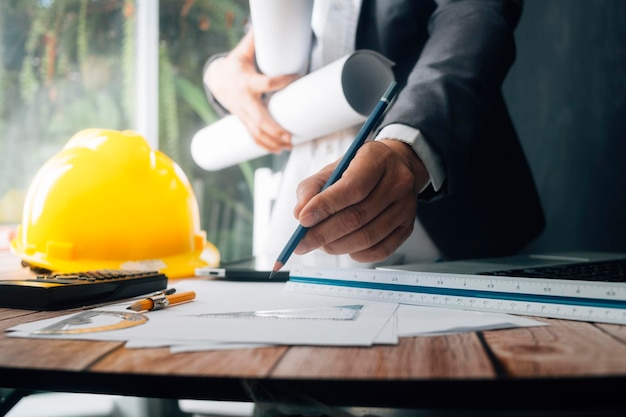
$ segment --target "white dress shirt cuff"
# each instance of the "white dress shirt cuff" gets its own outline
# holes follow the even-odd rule
[[[422,161],[430,176],[430,181],[424,188],[431,184],[436,192],[441,188],[445,179],[445,171],[440,158],[428,143],[420,131],[407,125],[399,124],[391,124],[382,128],[375,138],[375,140],[389,139],[398,140],[408,144],[413,148],[417,155]]]

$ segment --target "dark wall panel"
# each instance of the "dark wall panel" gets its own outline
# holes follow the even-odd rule
[[[546,213],[547,225],[545,232],[526,251],[597,250],[626,251],[626,0],[526,0],[524,12],[516,33],[518,51],[517,60],[505,84],[505,96],[535,177]]]

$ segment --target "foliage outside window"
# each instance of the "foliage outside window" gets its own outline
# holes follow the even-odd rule
[[[134,127],[136,48],[136,0],[2,0],[0,4],[0,137],[0,225],[20,223],[24,196],[35,173],[44,162],[60,150],[73,134],[85,128],[95,127],[124,130]],[[254,161],[217,172],[204,172],[191,160],[190,143],[195,132],[217,119],[205,98],[202,85],[202,68],[209,55],[231,49],[243,35],[248,13],[247,0],[159,0],[159,119],[159,148],[180,165],[194,185],[202,214],[202,225],[210,241],[218,245],[226,262],[251,255],[252,211],[251,207],[252,171],[261,161]]]

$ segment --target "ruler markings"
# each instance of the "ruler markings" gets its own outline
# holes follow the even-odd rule
[[[626,308],[626,300],[594,299],[579,297],[562,296],[547,294],[535,294],[515,293],[499,291],[490,291],[441,287],[430,287],[424,286],[381,283],[375,282],[367,283],[352,281],[340,281],[328,279],[309,279],[297,277],[292,277],[289,281],[294,282],[308,283],[322,285],[331,285],[343,287],[362,288],[370,288],[374,290],[388,291],[400,293],[405,293],[410,292],[424,294],[433,294],[445,296],[454,296],[476,298],[505,300],[518,301],[541,302],[556,304],[579,305],[584,306],[614,308]]]
[[[556,280],[529,278],[494,277],[488,276],[429,273],[384,270],[319,268],[299,267],[291,270],[288,290],[336,296],[364,298],[410,304],[437,306],[496,312],[532,315],[547,317],[626,324],[626,287],[623,283]]]

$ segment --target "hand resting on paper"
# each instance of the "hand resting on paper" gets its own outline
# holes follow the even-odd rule
[[[319,248],[330,254],[349,254],[355,260],[361,262],[377,262],[387,258],[410,236],[414,225],[418,193],[429,182],[429,175],[422,162],[408,144],[394,140],[383,140],[365,143],[360,149],[340,180],[320,193],[322,188],[338,161],[325,167],[317,173],[303,180],[297,188],[297,203],[293,213],[301,224],[310,229],[295,250],[295,254],[304,254]]]
[[[291,134],[280,126],[271,116],[266,105],[263,101],[264,94],[282,89],[300,76],[296,75],[267,76],[257,71],[254,58],[255,54],[253,34],[251,29],[242,39],[239,43],[226,57],[218,59],[211,63],[207,70],[205,81],[213,96],[232,114],[238,117],[258,145],[274,153],[279,153],[283,150],[291,148]]]

